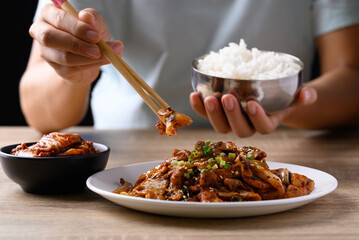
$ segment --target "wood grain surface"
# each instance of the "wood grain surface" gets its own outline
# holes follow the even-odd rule
[[[110,145],[111,151],[107,169],[131,163],[166,159],[174,149],[192,149],[197,140],[234,141],[238,146],[254,145],[267,152],[267,160],[296,164],[322,170],[336,177],[339,183],[338,188],[332,193],[305,206],[281,213],[255,217],[223,219],[205,219],[166,217],[139,212],[119,206],[86,189],[82,193],[59,195],[38,195],[25,193],[0,170],[0,239],[141,239],[276,239],[359,239],[359,130],[346,130],[333,132],[296,130],[283,128],[269,135],[258,135],[245,139],[240,139],[231,134],[222,135],[208,129],[179,129],[179,136],[161,136],[154,130],[99,130],[78,127],[65,130],[67,132],[78,133],[85,139]],[[41,135],[33,129],[26,127],[0,127],[0,146],[39,140]]]

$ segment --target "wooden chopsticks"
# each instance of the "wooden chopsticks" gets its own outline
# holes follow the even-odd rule
[[[108,44],[101,40],[98,44],[100,49],[108,59],[116,68],[128,82],[137,92],[143,99],[146,103],[152,110],[156,115],[159,109],[158,106],[154,103],[152,99],[153,99],[163,108],[167,109],[169,106],[143,79],[121,58],[116,54]]]
[[[161,107],[166,109],[170,107],[142,78],[121,58],[114,51],[109,45],[102,40],[97,44],[101,51],[106,57],[115,67],[143,99],[146,103],[156,115],[159,109],[158,105],[152,100],[155,100]],[[64,1],[61,5],[62,9],[78,18],[78,12],[68,1]],[[162,120],[162,119],[158,116]]]

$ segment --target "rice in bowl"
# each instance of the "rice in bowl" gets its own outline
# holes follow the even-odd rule
[[[225,78],[253,80],[266,80],[290,76],[298,73],[302,68],[294,57],[290,55],[271,51],[261,51],[256,48],[248,49],[246,44],[242,38],[239,43],[229,43],[229,45],[221,49],[217,52],[211,52],[203,58],[198,59],[197,69],[205,74]]]

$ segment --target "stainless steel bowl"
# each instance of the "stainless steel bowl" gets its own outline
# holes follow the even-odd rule
[[[211,76],[202,72],[197,69],[198,60],[203,58],[207,55],[205,55],[194,60],[192,64],[192,84],[194,91],[201,93],[203,100],[208,96],[215,96],[219,98],[224,94],[230,93],[236,96],[241,105],[242,109],[246,112],[246,105],[247,101],[252,100],[257,101],[267,113],[271,113],[283,110],[289,106],[294,100],[298,91],[302,84],[302,73],[304,65],[301,60],[293,56],[289,55],[301,68],[298,73],[290,76],[280,78],[265,80],[256,80],[236,79],[224,78],[215,76]],[[286,53],[278,53],[282,55]]]

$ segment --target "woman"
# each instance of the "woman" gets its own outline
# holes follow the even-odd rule
[[[78,10],[83,9],[76,18],[57,8],[47,0],[40,0],[35,20],[30,29],[34,41],[28,65],[20,84],[20,95],[23,112],[29,124],[43,133],[65,128],[79,123],[86,111],[91,94],[91,104],[96,128],[139,128],[154,127],[155,116],[131,88],[101,54],[96,44],[102,38],[137,71],[176,111],[184,113],[192,117],[196,126],[206,126],[210,122],[216,131],[223,133],[232,131],[240,137],[248,137],[257,132],[264,134],[272,132],[281,124],[293,127],[311,129],[331,128],[346,125],[357,125],[359,114],[359,96],[356,92],[359,87],[359,4],[356,0],[308,0],[302,1],[272,0],[268,1],[230,0],[219,1],[201,0],[170,1],[166,0],[134,1],[110,1],[80,0],[71,2]],[[305,64],[304,80],[308,83],[301,89],[296,104],[281,112],[268,116],[256,102],[252,101],[247,104],[248,119],[243,116],[237,100],[231,95],[224,95],[220,101],[213,97],[208,97],[203,102],[198,93],[191,93],[190,76],[190,64],[193,59],[212,50],[217,50],[232,42],[238,42],[242,37],[250,46],[265,50],[285,52],[299,57]],[[321,75],[311,81],[311,70],[316,49],[318,51]],[[91,93],[91,86],[101,71],[101,76]]]

